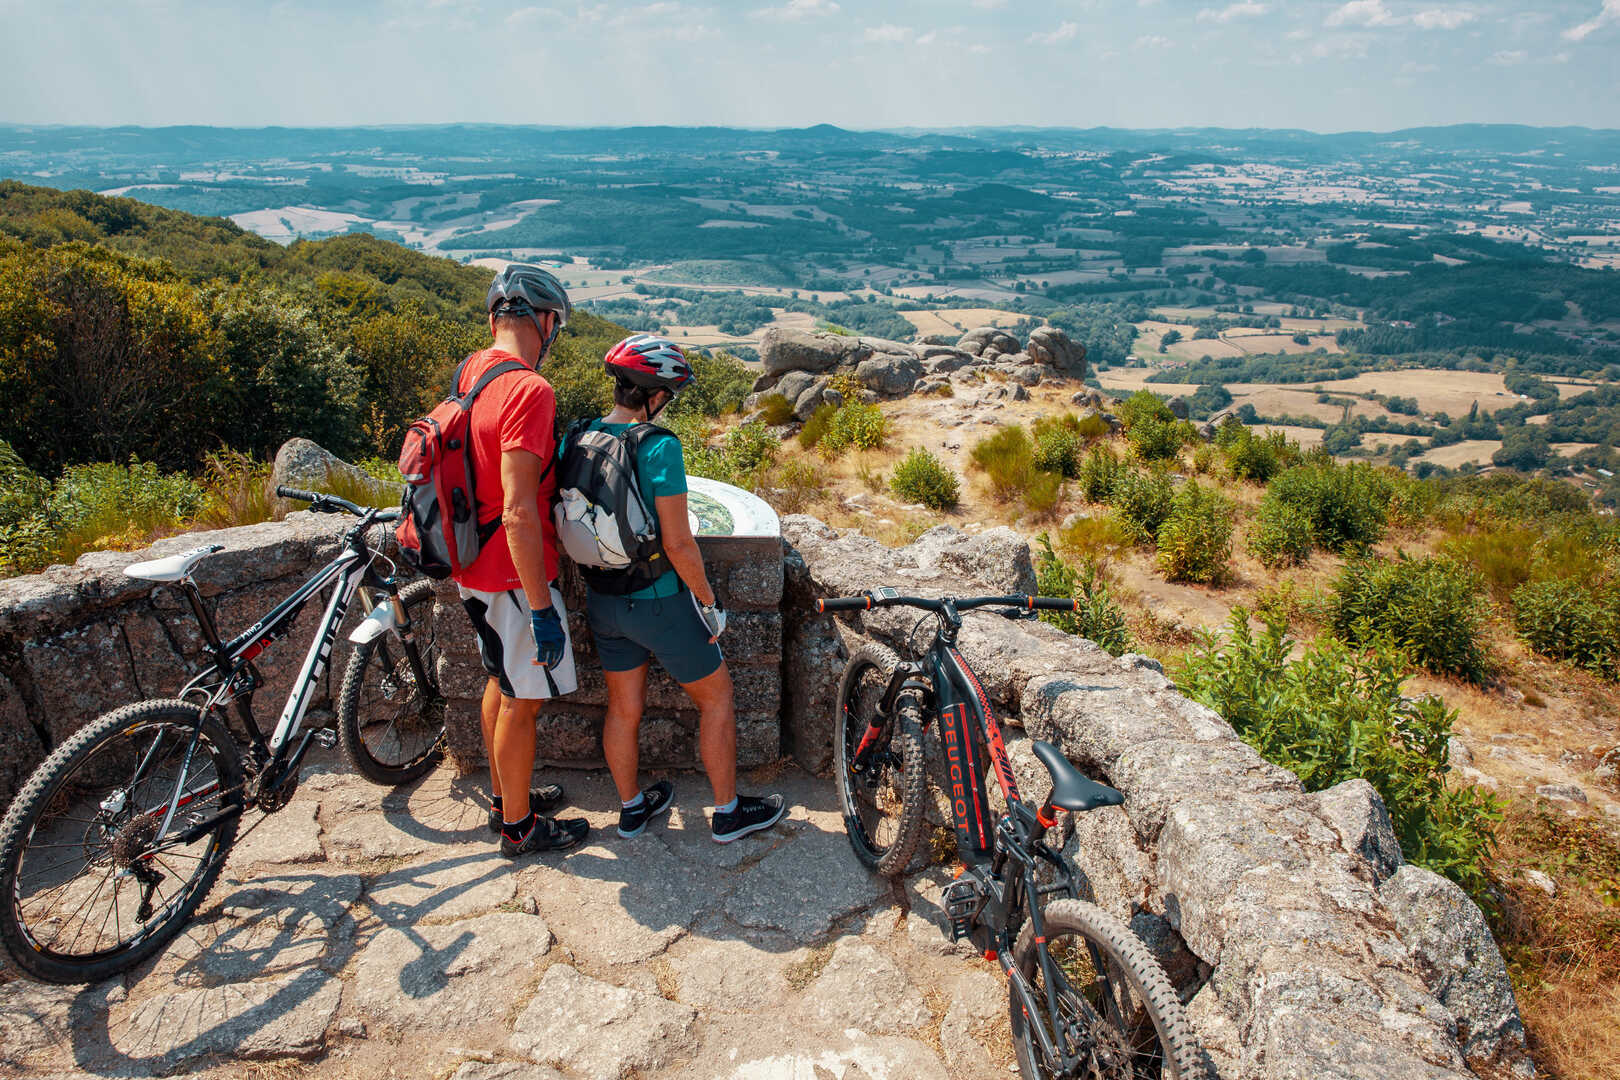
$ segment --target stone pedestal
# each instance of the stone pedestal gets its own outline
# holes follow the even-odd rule
[[[729,613],[728,628],[720,640],[736,689],[739,764],[746,768],[773,761],[781,755],[780,715],[783,626],[779,609],[783,590],[782,544],[778,538],[698,537],[709,579]],[[565,564],[560,585],[569,613],[579,678],[579,690],[543,707],[538,722],[536,763],[572,767],[602,767],[600,736],[606,703],[605,683],[585,615],[585,588],[573,566]],[[438,589],[437,619],[441,657],[438,675],[451,700],[447,726],[450,759],[464,774],[486,766],[478,709],[485,681],[472,630],[452,582],[443,582]],[[647,768],[700,768],[697,746],[698,715],[683,691],[654,661],[649,674],[646,711],[641,730],[642,765]]]

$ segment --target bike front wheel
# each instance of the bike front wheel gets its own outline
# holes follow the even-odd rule
[[[905,872],[920,839],[926,790],[921,711],[914,694],[901,694],[890,716],[879,715],[883,695],[899,660],[889,649],[870,643],[857,650],[846,667],[835,708],[834,748],[842,810],[852,847],[862,863],[881,874],[896,875]]]
[[[1091,903],[1063,898],[1047,905],[1042,912],[1057,1015],[1048,1015],[1048,986],[1031,920],[1025,922],[1015,945],[1013,959],[1044,1016],[1038,1021],[1026,1015],[1016,991],[1009,991],[1012,1041],[1023,1080],[1054,1080],[1072,1078],[1134,1080],[1208,1080],[1203,1054],[1174,990],[1155,959],[1129,929]],[[1046,1058],[1031,1026],[1043,1022],[1058,1048],[1070,1057],[1071,1069]]]
[[[339,694],[338,731],[344,753],[357,770],[375,783],[392,787],[409,782],[431,770],[443,756],[445,703],[437,683],[436,666],[438,658],[432,581],[414,582],[397,595],[409,618],[412,639],[425,679],[419,680],[407,651],[407,643],[396,628],[353,650]]]
[[[39,980],[57,983],[94,983],[125,970],[154,954],[178,933],[215,883],[236,834],[243,798],[241,761],[234,741],[222,722],[193,704],[177,700],[154,700],[126,706],[101,716],[57,748],[34,772],[0,824],[0,943],[22,971]]]

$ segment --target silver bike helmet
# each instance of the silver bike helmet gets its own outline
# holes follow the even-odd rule
[[[542,355],[548,350],[556,336],[566,324],[571,313],[571,304],[563,284],[552,274],[537,266],[513,263],[507,266],[497,274],[487,294],[487,308],[491,314],[523,315],[533,320],[544,340]],[[552,312],[558,317],[548,336],[540,318],[542,312]]]

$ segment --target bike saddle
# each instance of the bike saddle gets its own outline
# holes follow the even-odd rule
[[[210,544],[175,555],[153,560],[136,563],[126,567],[124,572],[128,577],[157,582],[180,581],[188,576],[195,565],[207,557],[224,549],[222,544]]]
[[[1103,806],[1120,805],[1124,800],[1123,794],[1115,789],[1088,779],[1051,743],[1037,740],[1032,743],[1033,752],[1050,773],[1054,784],[1049,802],[1056,807],[1076,813],[1088,811]]]

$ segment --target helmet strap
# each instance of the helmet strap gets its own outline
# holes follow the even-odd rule
[[[674,393],[665,390],[666,398],[655,409],[649,405],[647,412],[647,420],[650,424],[664,408],[674,400]],[[659,392],[655,390],[654,393]]]

